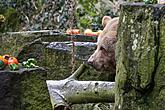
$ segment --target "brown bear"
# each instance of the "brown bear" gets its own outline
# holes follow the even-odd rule
[[[102,19],[102,24],[104,28],[102,33],[99,36],[97,42],[97,49],[95,51],[90,57],[87,62],[88,62],[88,64],[94,67],[97,71],[102,71],[100,72],[107,71],[112,71],[110,72],[114,74],[116,73],[116,69],[115,54],[115,46],[117,39],[116,37],[118,25],[119,17],[112,18],[108,16],[104,16]]]

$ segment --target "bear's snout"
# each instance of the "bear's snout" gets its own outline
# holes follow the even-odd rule
[[[94,61],[92,57],[94,56],[92,56],[88,59],[87,63],[88,65],[93,66],[93,61]]]

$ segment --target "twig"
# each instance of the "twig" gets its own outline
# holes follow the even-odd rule
[[[35,4],[34,0],[32,0],[32,3],[36,11],[38,9]]]
[[[69,77],[67,79],[69,80],[74,79],[78,79],[84,72],[87,68],[87,66],[84,62],[83,64],[81,64],[79,68]]]

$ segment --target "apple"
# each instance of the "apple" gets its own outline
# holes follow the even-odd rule
[[[78,29],[68,29],[66,32],[66,34],[71,34],[69,35],[76,34],[80,34],[80,30]]]

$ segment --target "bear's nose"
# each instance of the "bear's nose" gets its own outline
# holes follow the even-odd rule
[[[91,66],[93,65],[93,62],[91,61],[87,61],[87,64]]]
[[[93,59],[92,61],[90,57],[87,62],[88,65],[93,66]]]

